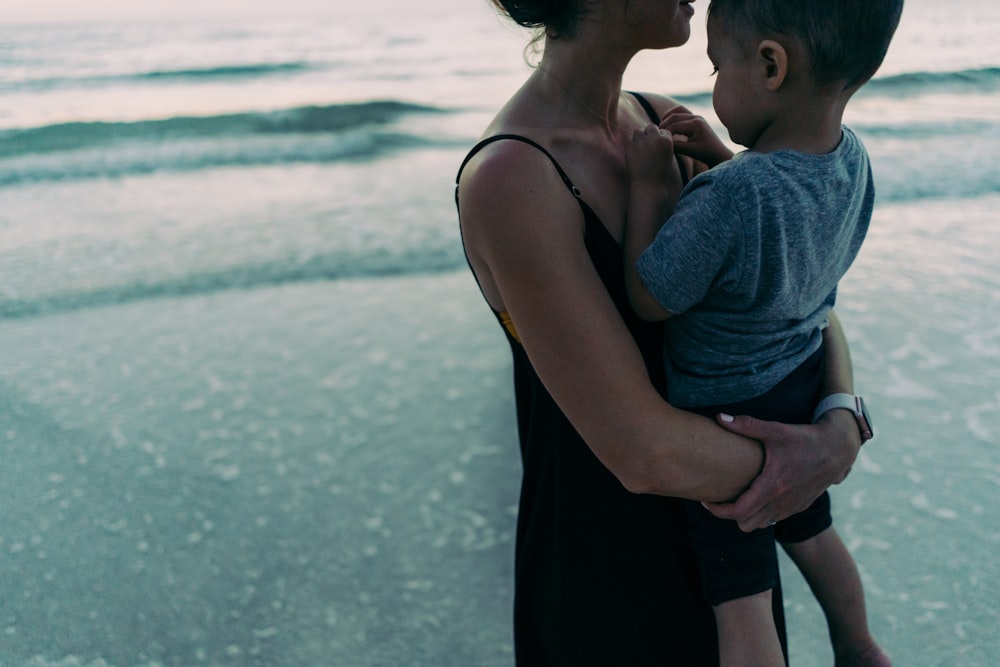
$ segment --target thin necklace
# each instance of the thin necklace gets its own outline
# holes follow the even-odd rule
[[[576,97],[563,82],[540,63],[535,66],[547,76],[573,101],[582,108],[600,120],[617,129],[626,129],[622,125],[609,119],[606,115],[600,113]]]

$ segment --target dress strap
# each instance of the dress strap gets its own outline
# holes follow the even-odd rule
[[[524,136],[515,134],[497,134],[482,140],[471,149],[462,162],[456,176],[456,202],[458,191],[458,182],[466,165],[481,149],[490,144],[502,140],[516,140],[532,146],[544,154],[551,162],[562,180],[574,197],[581,200],[581,194],[555,158],[540,144]]]
[[[661,121],[659,115],[650,101],[643,95],[637,92],[629,91],[630,94],[636,99],[646,112],[651,122],[658,125]]]

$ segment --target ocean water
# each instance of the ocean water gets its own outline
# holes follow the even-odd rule
[[[452,198],[455,169],[491,115],[528,73],[522,50],[528,34],[503,23],[482,0],[434,0],[419,4],[382,1],[333,10],[327,19],[289,15],[263,20],[0,23],[0,489],[0,667],[179,665],[509,666],[513,531],[520,468],[513,424],[508,352],[464,265]],[[1000,159],[1000,4],[985,0],[946,7],[928,0],[910,0],[882,72],[853,100],[846,119],[870,149],[879,192],[874,224],[861,256],[842,285],[838,308],[852,345],[858,389],[869,398],[879,427],[848,480],[834,489],[835,517],[863,572],[873,629],[900,665],[996,666],[1000,652],[1000,519],[994,504],[1000,490]],[[712,114],[701,3],[690,45],[638,57],[626,78],[629,88],[670,93],[697,111]],[[793,666],[832,664],[820,612],[793,568],[785,568]]]

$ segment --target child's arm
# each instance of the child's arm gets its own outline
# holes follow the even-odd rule
[[[625,262],[625,280],[630,303],[637,314],[644,319],[651,321],[663,320],[671,316],[643,284],[637,268],[637,259],[653,241],[660,228],[675,209],[683,185],[679,168],[673,152],[674,148],[671,133],[652,124],[634,133],[632,142],[626,151],[629,175],[629,203],[623,242]]]
[[[826,368],[822,395],[825,396],[836,393],[854,394],[853,371],[853,366],[846,337],[835,311],[831,310],[828,315],[828,325],[823,331],[826,359]]]
[[[678,106],[666,113],[661,122],[660,127],[669,131],[674,135],[674,150],[679,154],[688,156],[703,163],[710,168],[733,157],[733,153],[725,145],[703,117],[694,114],[685,108]]]

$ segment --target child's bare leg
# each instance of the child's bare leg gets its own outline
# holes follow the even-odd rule
[[[785,663],[772,613],[772,591],[768,591],[722,603],[713,607],[717,623],[721,667],[784,667]]]
[[[891,663],[888,657],[877,644],[869,632],[862,583],[854,561],[834,528],[830,527],[814,537],[804,541],[782,545],[802,573],[824,611],[828,625],[837,667],[889,667]]]

